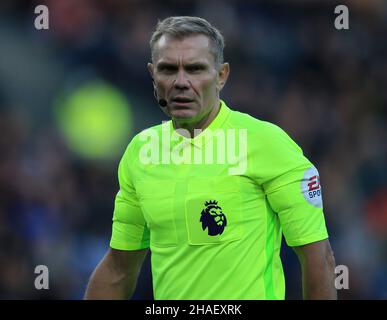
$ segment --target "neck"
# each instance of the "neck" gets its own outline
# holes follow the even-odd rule
[[[211,122],[212,122],[219,112],[220,108],[220,101],[221,100],[217,99],[215,105],[210,111],[209,113],[208,113],[198,121],[188,121],[185,119],[172,119],[173,123],[175,129],[183,129],[187,130],[190,134],[190,138],[193,138],[195,135],[195,129],[198,129],[203,130],[209,126]]]

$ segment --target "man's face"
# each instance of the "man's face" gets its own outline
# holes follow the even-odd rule
[[[223,87],[228,75],[228,64],[222,64],[219,70],[216,68],[214,55],[210,50],[210,40],[204,35],[198,34],[179,39],[164,35],[159,40],[156,44],[154,50],[154,59],[153,64],[148,64],[148,68],[154,80],[159,99],[165,99],[167,102],[167,106],[164,110],[171,118],[186,122],[192,122],[199,121],[208,115],[215,105],[219,96],[219,92]]]

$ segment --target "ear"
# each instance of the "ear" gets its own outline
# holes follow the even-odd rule
[[[153,69],[154,71],[153,65],[152,63],[148,63],[147,66],[149,72],[153,82],[154,82],[154,73]]]
[[[230,68],[229,63],[222,63],[220,67],[218,73],[218,81],[217,88],[219,92],[221,91],[226,83],[227,80],[230,72]]]

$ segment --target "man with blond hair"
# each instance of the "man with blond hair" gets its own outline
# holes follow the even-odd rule
[[[151,250],[153,287],[155,299],[285,299],[285,282],[280,255],[282,234],[298,255],[302,271],[303,293],[305,299],[337,299],[334,283],[334,261],[323,214],[321,189],[318,171],[289,136],[277,126],[230,109],[220,97],[220,93],[226,82],[230,72],[229,64],[223,61],[224,40],[220,32],[204,19],[193,17],[170,17],[158,23],[150,41],[152,60],[148,67],[154,86],[154,93],[158,103],[171,120],[143,131],[132,139],[121,160],[118,171],[120,190],[116,196],[110,248],[92,275],[85,295],[86,299],[129,299],[133,294],[144,257]],[[209,149],[215,158],[205,157]],[[231,158],[225,156],[225,152],[239,156]],[[167,132],[172,139],[160,138]]]

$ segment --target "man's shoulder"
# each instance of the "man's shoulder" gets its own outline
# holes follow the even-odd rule
[[[301,151],[301,149],[295,141],[279,126],[271,122],[255,118],[249,114],[233,110],[229,118],[228,125],[229,128],[242,129],[246,129],[247,131],[248,144],[250,150],[265,150],[266,154],[274,153],[279,151],[284,152],[291,150]]]
[[[142,130],[133,136],[127,146],[125,153],[127,155],[138,152],[139,149],[145,144],[149,142],[149,139],[156,138],[158,142],[162,139],[160,139],[162,132],[163,128],[166,128],[171,125],[171,121],[165,121],[160,124],[149,127]]]
[[[260,172],[267,170],[274,172],[278,170],[284,170],[290,166],[294,166],[295,167],[304,165],[307,166],[311,163],[304,157],[302,149],[281,127],[273,123],[255,118],[248,114],[236,111],[233,111],[228,122],[232,125],[228,127],[239,128],[247,128],[247,137],[249,156],[253,159],[254,167]]]
[[[131,139],[130,144],[142,144],[145,142],[144,138],[160,134],[162,133],[163,129],[167,128],[171,125],[171,121],[164,121],[160,124],[151,126],[142,130],[136,134],[135,134],[133,138]]]
[[[242,112],[234,110],[232,110],[231,115],[229,119],[229,125],[230,127],[243,129],[244,128],[248,130],[249,135],[254,136],[263,136],[267,135],[269,137],[273,137],[279,135],[286,134],[282,128],[275,124],[271,122],[254,117],[247,113]]]

